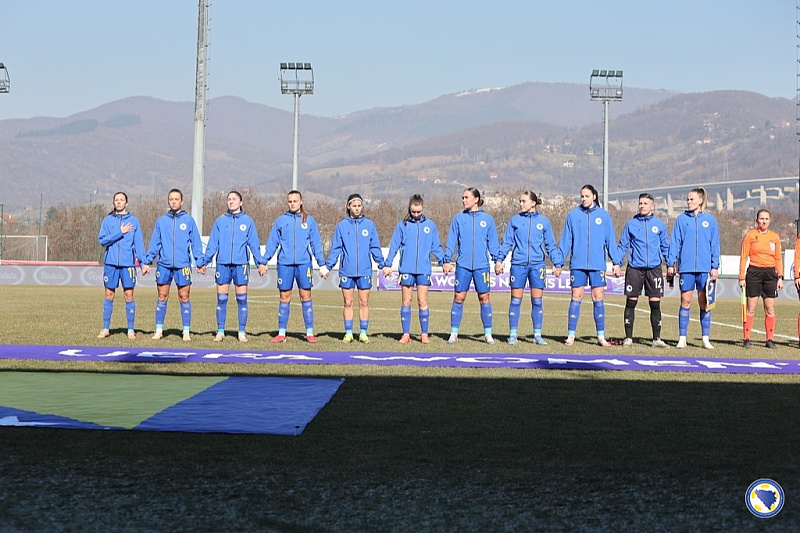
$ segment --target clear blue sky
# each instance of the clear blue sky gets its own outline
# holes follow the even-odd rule
[[[470,89],[507,86],[530,81],[587,83],[592,68],[624,69],[624,86],[697,92],[727,89],[748,90],[792,99],[796,94],[797,27],[795,2],[784,0],[685,1],[609,0],[599,2],[520,0],[440,0],[300,2],[241,0],[214,0],[211,5],[209,98],[229,95],[291,111],[293,98],[279,94],[278,66],[283,60],[312,62],[316,80],[316,94],[301,98],[301,112],[331,117],[369,108],[421,103],[442,95]],[[197,12],[196,0],[137,0],[133,2],[110,0],[5,0],[0,21],[0,62],[5,62],[12,79],[12,93],[0,96],[0,119],[42,116],[65,117],[127,96],[144,95],[172,101],[194,101]]]

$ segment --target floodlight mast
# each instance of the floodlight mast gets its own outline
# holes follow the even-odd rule
[[[299,62],[295,63],[288,62],[286,63],[280,63],[280,82],[282,94],[290,94],[294,95],[294,135],[292,189],[298,191],[299,138],[299,100],[301,95],[306,94],[313,94],[314,86],[314,79],[312,67],[310,63]]]
[[[10,93],[10,78],[7,70],[4,64],[0,62],[0,93]]]
[[[0,62],[0,93],[10,93],[10,78],[7,70],[4,64]],[[4,204],[0,202],[0,264],[2,264],[2,259],[4,240],[4,220],[5,216],[4,209]]]
[[[208,9],[210,0],[198,0],[198,31],[196,69],[195,122],[193,161],[193,173],[191,213],[202,235],[203,229],[204,177],[204,149],[205,145],[204,132],[206,117],[207,66]]]
[[[622,84],[623,70],[602,70],[596,69],[592,71],[589,84],[590,96],[590,101],[603,101],[603,127],[604,131],[603,154],[603,206],[608,210],[609,170],[609,102],[614,101],[621,101],[623,93]]]

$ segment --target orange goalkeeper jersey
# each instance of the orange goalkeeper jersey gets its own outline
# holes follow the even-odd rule
[[[778,234],[770,230],[764,233],[757,229],[753,229],[746,234],[742,242],[741,250],[740,263],[739,279],[744,281],[748,258],[750,260],[749,264],[755,267],[775,267],[778,276],[783,276],[783,264],[781,254],[781,243]]]

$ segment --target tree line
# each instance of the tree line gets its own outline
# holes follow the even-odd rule
[[[41,234],[48,236],[48,259],[52,261],[102,261],[104,251],[97,241],[101,221],[113,208],[110,202],[106,205],[54,206],[48,209],[42,223]],[[286,209],[286,198],[261,196],[251,190],[242,190],[244,211],[254,219],[262,244],[265,243],[274,222]],[[754,227],[755,210],[748,209],[729,212],[712,212],[719,222],[722,255],[739,255],[743,235]],[[388,247],[396,224],[407,212],[407,200],[395,198],[379,198],[365,201],[365,213],[376,225],[383,246]],[[329,249],[335,226],[345,215],[345,196],[339,201],[328,199],[304,199],[304,209],[317,220],[326,253]],[[460,194],[438,194],[425,196],[425,215],[437,224],[443,245],[446,241],[450,221],[462,208]],[[146,247],[156,220],[168,210],[165,195],[132,200],[127,208],[140,220]],[[508,221],[518,210],[518,191],[500,191],[486,201],[483,209],[495,218],[501,239]],[[795,217],[787,213],[773,210],[771,229],[780,235],[784,248],[793,249],[796,235]],[[537,209],[551,220],[557,240],[560,236],[567,213],[577,205],[577,201],[548,202],[545,197],[545,203]],[[205,198],[202,234],[208,236],[216,218],[226,211],[226,192],[219,192]],[[609,208],[618,235],[628,219],[636,213],[637,206],[634,201],[619,209]],[[5,235],[37,235],[38,224],[6,224],[4,228]],[[14,252],[8,245],[7,240],[2,259],[44,259],[31,256],[29,252]],[[662,217],[671,232],[674,220]],[[184,207],[189,211],[188,197]]]

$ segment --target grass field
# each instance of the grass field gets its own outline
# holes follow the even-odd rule
[[[341,389],[300,437],[0,428],[0,531],[108,530],[197,531],[696,531],[797,531],[800,527],[800,416],[800,377],[656,372],[558,371],[352,366],[87,363],[0,361],[0,370],[292,375],[346,377]],[[151,340],[154,294],[145,289],[137,293],[139,339],[126,339],[120,299],[115,313],[112,338],[98,341],[102,290],[95,288],[48,288],[3,286],[0,293],[0,342],[8,344],[54,344],[185,347],[179,336],[177,305],[172,300],[167,318],[168,337],[156,344]],[[474,295],[467,301],[460,342],[448,346],[450,293],[431,295],[433,343],[427,351],[447,352],[560,353],[596,353],[680,356],[681,350],[654,350],[642,341],[631,348],[594,346],[590,303],[585,302],[576,347],[564,348],[566,296],[545,298],[545,334],[551,344],[541,349],[528,342],[490,347],[478,340],[482,332]],[[315,348],[302,341],[299,306],[292,306],[291,338],[281,349],[421,351],[418,341],[407,347],[397,344],[399,294],[375,293],[372,299],[371,344],[342,345],[341,296],[333,291],[314,294],[319,343]],[[796,336],[797,303],[781,303],[778,309],[778,351],[763,350],[763,335],[754,334],[754,349],[740,348],[739,301],[725,300],[714,313],[714,353],[699,349],[699,324],[691,323],[689,355],[800,359]],[[255,291],[250,297],[250,349],[268,350],[276,327],[277,291]],[[779,516],[766,521],[753,517],[744,506],[744,493],[751,481],[768,476],[783,486],[787,501]],[[213,290],[195,291],[192,347],[221,347],[211,341],[215,329]],[[622,338],[622,298],[607,298],[608,335]],[[497,340],[506,340],[508,295],[493,295]],[[664,301],[664,339],[677,339],[677,299]],[[635,334],[649,338],[649,319],[641,303]],[[526,298],[520,333],[531,334]],[[237,341],[228,338],[221,348],[239,349]],[[229,327],[235,323],[234,305],[229,306]]]

